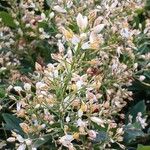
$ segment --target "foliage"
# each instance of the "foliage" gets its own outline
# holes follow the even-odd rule
[[[122,0],[103,0],[99,1],[93,0],[57,0],[29,0],[25,1],[19,0],[0,1],[0,67],[0,124],[2,133],[0,136],[0,148],[22,150],[29,149],[33,150],[40,149],[67,149],[71,150],[80,149],[133,149],[144,150],[149,149],[148,143],[150,139],[150,109],[150,55],[149,51],[150,47],[150,38],[149,1],[135,0],[128,1]]]

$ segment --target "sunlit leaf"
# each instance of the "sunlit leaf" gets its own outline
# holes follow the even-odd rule
[[[16,27],[16,23],[15,25],[14,20],[11,15],[6,12],[2,11],[0,11],[0,18],[2,18],[2,22],[7,26],[15,28]]]

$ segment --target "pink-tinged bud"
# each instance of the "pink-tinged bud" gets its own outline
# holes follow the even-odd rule
[[[93,130],[89,130],[88,133],[89,139],[93,140],[94,139],[96,138],[97,133]]]
[[[140,82],[141,81],[144,81],[146,77],[142,75],[139,77]]]

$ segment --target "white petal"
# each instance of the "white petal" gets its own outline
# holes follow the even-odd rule
[[[80,28],[82,25],[83,16],[79,13],[76,19],[78,27]]]
[[[20,111],[21,107],[21,102],[18,102],[17,105],[17,111]]]
[[[80,80],[76,82],[76,85],[78,90],[82,88],[83,82],[84,81]]]
[[[22,91],[22,87],[18,86],[14,86],[15,91],[20,92]]]
[[[97,34],[93,32],[91,32],[90,37],[90,43],[95,43],[93,42],[97,41]]]
[[[61,7],[57,5],[55,7],[54,5],[54,10],[60,13],[66,13],[67,11]]]
[[[91,121],[96,122],[94,123],[98,123],[97,124],[102,126],[104,122],[103,121],[103,120],[97,117],[91,117]]]
[[[31,145],[32,144],[32,140],[30,139],[26,139],[25,142],[27,145]]]
[[[141,81],[144,81],[146,77],[142,75],[139,77],[140,82]]]
[[[110,7],[112,10],[117,6],[118,2],[118,0],[115,0]]]
[[[104,29],[105,25],[106,24],[100,24],[92,28],[92,30],[94,33],[98,33],[102,31]]]
[[[68,134],[65,136],[66,140],[71,141],[73,140],[73,136]]]
[[[87,27],[88,23],[88,19],[85,15],[84,17],[83,22],[83,29],[84,31]]]
[[[80,108],[78,111],[78,117],[82,117],[83,113],[83,112]]]
[[[51,12],[49,15],[49,16],[51,20],[54,16],[55,15],[54,12]]]
[[[44,13],[41,13],[41,19],[44,20],[45,20],[46,16]]]
[[[89,42],[84,43],[81,47],[83,49],[89,49],[90,47],[90,46]]]
[[[17,149],[18,150],[25,150],[26,149],[26,145],[25,144],[21,144]]]
[[[73,36],[72,41],[71,40],[72,44],[77,45],[80,41],[80,40],[77,36]]]
[[[15,137],[10,137],[6,140],[9,142],[15,142],[16,138],[15,140]]]
[[[31,89],[31,84],[27,83],[24,84],[24,88],[26,91],[30,91]]]
[[[83,31],[84,30],[85,30],[88,24],[88,19],[85,15],[84,17],[79,13],[76,19],[78,27]]]
[[[124,38],[129,38],[131,34],[130,33],[129,29],[127,28],[123,28],[120,32],[121,36]]]
[[[70,48],[67,52],[67,57],[70,59],[72,59],[72,52]]]
[[[24,142],[24,138],[20,135],[19,136],[18,133],[16,137],[19,142],[22,143]]]
[[[42,82],[37,82],[36,85],[36,89],[42,89],[46,87],[46,84]]]
[[[70,122],[70,117],[68,116],[67,115],[66,120],[67,123]]]
[[[62,40],[58,40],[58,41],[57,45],[60,53],[64,52],[65,48],[61,41]]]
[[[67,8],[71,8],[73,4],[73,2],[72,1],[68,1],[67,4]]]
[[[86,127],[87,124],[88,123],[83,121],[79,118],[77,121],[77,126],[82,127]]]

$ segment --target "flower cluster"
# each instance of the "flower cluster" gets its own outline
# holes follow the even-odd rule
[[[94,0],[56,0],[51,2],[47,1],[48,10],[44,12],[44,1],[26,0],[28,1],[19,3],[20,15],[22,16],[19,23],[17,20],[17,14],[12,13],[16,18],[15,23],[18,27],[16,34],[20,36],[16,41],[12,39],[16,37],[11,32],[10,28],[2,28],[2,35],[5,29],[9,31],[9,37],[4,35],[9,42],[2,43],[2,48],[9,45],[9,49],[15,43],[18,50],[26,50],[27,46],[34,50],[34,46],[39,44],[38,41],[43,40],[48,41],[48,43],[57,46],[57,52],[50,55],[53,60],[46,65],[36,62],[35,69],[34,74],[30,75],[31,79],[24,82],[22,86],[9,86],[8,91],[9,98],[14,101],[14,106],[12,112],[23,121],[19,125],[24,134],[24,137],[17,132],[12,131],[12,136],[7,139],[8,143],[17,141],[16,147],[20,150],[24,150],[27,147],[34,150],[37,148],[36,139],[46,141],[50,140],[50,142],[56,149],[65,147],[70,150],[98,148],[102,149],[111,148],[113,143],[124,149],[123,141],[125,113],[121,110],[132,100],[133,93],[126,88],[132,84],[134,74],[137,70],[138,64],[136,63],[137,57],[134,52],[136,48],[135,39],[141,32],[140,28],[135,28],[130,24],[136,14],[135,9],[141,9],[144,5],[142,0],[121,1],[117,0],[101,0],[101,2]],[[143,129],[146,125],[145,120],[140,117],[143,116],[139,113],[136,119],[140,123]],[[56,26],[52,29],[58,31],[55,33],[51,32],[52,21]],[[149,59],[149,54],[139,55],[144,59]],[[145,80],[145,76],[140,75],[139,80],[141,81]],[[144,29],[145,34],[149,34],[149,28]],[[17,93],[16,96],[11,93],[12,88]],[[147,21],[146,26],[150,23]]]

